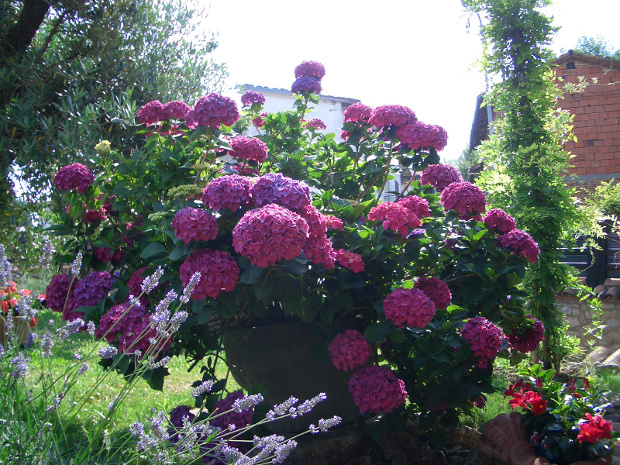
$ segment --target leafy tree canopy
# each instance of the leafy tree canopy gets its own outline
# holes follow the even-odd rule
[[[609,58],[620,59],[620,48],[614,51],[612,45],[599,35],[596,38],[584,36],[578,37],[577,44],[573,50],[580,53]]]

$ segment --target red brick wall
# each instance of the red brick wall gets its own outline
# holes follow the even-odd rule
[[[574,115],[574,133],[579,141],[565,144],[565,148],[575,156],[571,161],[575,168],[571,170],[569,174],[585,175],[589,178],[595,177],[604,179],[608,179],[614,175],[620,175],[620,70],[580,61],[576,59],[571,62],[576,69],[567,69],[567,62],[561,63],[556,69],[556,75],[563,77],[565,82],[578,83],[578,76],[585,76],[589,84],[582,93],[570,94],[565,94],[565,98],[560,103],[561,108],[567,110]],[[598,79],[595,85],[590,79],[594,77]]]

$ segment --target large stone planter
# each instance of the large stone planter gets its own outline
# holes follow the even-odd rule
[[[235,329],[225,332],[223,339],[227,360],[234,378],[244,389],[258,389],[270,406],[280,403],[292,396],[297,397],[301,402],[322,392],[326,393],[328,399],[320,403],[308,414],[296,419],[284,419],[269,424],[269,428],[274,432],[300,432],[306,430],[311,423],[316,424],[320,418],[328,418],[337,415],[343,418],[343,424],[354,423],[359,413],[348,390],[347,383],[351,373],[341,371],[311,355],[311,350],[321,343],[312,324],[299,323],[259,327]]]
[[[29,324],[28,319],[22,316],[13,316],[13,334],[18,335],[18,345],[24,345],[27,343],[30,336],[30,328]],[[5,323],[6,315],[2,315],[0,318],[0,344],[6,347],[8,340],[8,335],[5,334]]]
[[[537,456],[535,447],[530,444],[527,431],[521,420],[521,415],[516,412],[509,414],[500,414],[486,424],[478,443],[478,451],[480,459],[484,465],[551,465],[547,459]],[[612,463],[613,457],[598,459],[594,461],[582,461],[576,462],[570,465],[608,465]]]

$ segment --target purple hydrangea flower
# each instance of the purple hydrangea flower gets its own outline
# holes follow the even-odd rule
[[[269,204],[274,203],[294,211],[299,211],[311,203],[311,199],[309,186],[302,182],[284,176],[280,173],[267,173],[258,180],[252,187],[250,192],[256,206],[263,206]]]

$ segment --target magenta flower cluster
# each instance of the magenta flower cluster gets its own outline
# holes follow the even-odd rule
[[[229,425],[234,425],[234,429],[238,429],[243,428],[252,422],[254,411],[253,407],[240,411],[236,411],[232,410],[233,405],[236,401],[244,398],[244,394],[240,391],[230,392],[224,399],[217,402],[213,410],[214,417],[209,421],[211,425],[225,430],[229,428]]]
[[[401,199],[396,202],[397,204],[406,208],[415,214],[418,218],[431,217],[430,209],[428,201],[416,195],[411,195],[405,197]]]
[[[424,277],[421,277],[416,281],[415,288],[419,289],[424,292],[425,295],[429,297],[438,309],[446,309],[450,304],[452,296],[448,284],[435,277],[428,278]]]
[[[392,230],[397,232],[403,236],[406,236],[409,228],[416,228],[421,225],[420,219],[409,209],[397,203],[391,202],[384,202],[371,209],[367,217],[369,221],[382,221],[382,225],[385,230]]]
[[[420,181],[422,185],[430,184],[435,189],[439,192],[441,192],[447,187],[454,182],[463,182],[463,179],[457,168],[451,165],[442,164],[429,165],[421,174]]]
[[[266,144],[261,139],[243,136],[237,136],[230,139],[231,151],[228,153],[233,157],[239,160],[252,160],[261,163],[265,161],[267,157],[267,152],[268,152]]]
[[[397,128],[397,136],[402,143],[413,149],[433,148],[437,151],[443,150],[447,144],[447,132],[441,126],[425,124],[420,121],[413,121]]]
[[[355,273],[360,273],[364,271],[364,263],[361,255],[342,249],[335,250],[336,259],[340,265],[344,267],[349,269]]]
[[[405,326],[423,328],[429,324],[436,312],[436,306],[432,299],[421,290],[416,288],[411,289],[397,288],[385,297],[383,307],[386,318],[390,320],[401,329]]]
[[[304,61],[295,68],[295,77],[296,79],[291,88],[291,92],[295,94],[304,93],[310,93],[319,94],[321,91],[321,80],[325,74],[325,69],[322,64],[314,61]]]
[[[305,126],[307,129],[318,130],[323,130],[327,129],[327,127],[324,122],[320,119],[316,118],[314,118],[305,122]]]
[[[506,234],[499,236],[496,241],[496,245],[506,248],[519,255],[527,258],[529,262],[533,263],[538,261],[538,257],[540,253],[540,249],[538,245],[528,233],[524,231],[516,229],[514,229]]]
[[[373,112],[372,108],[359,102],[356,102],[345,109],[344,114],[344,122],[367,122],[371,117]]]
[[[234,212],[239,208],[247,205],[251,202],[250,190],[252,186],[252,182],[250,178],[237,175],[225,175],[211,181],[205,188],[203,192],[202,199],[205,205],[214,210],[219,211],[223,209],[228,209]]]
[[[485,212],[486,206],[486,197],[483,191],[473,184],[466,182],[454,182],[443,190],[440,200],[446,211],[453,210],[458,212],[461,219],[475,219],[479,221],[482,219],[481,214]]]
[[[59,169],[54,178],[53,183],[56,188],[62,190],[76,190],[81,193],[85,193],[94,182],[94,175],[92,171],[84,165],[80,163],[75,163],[63,167]]]
[[[74,279],[72,276],[64,274],[59,274],[52,277],[50,282],[46,288],[46,304],[52,311],[62,313],[65,305],[69,306],[68,298],[78,282],[78,278]]]
[[[84,306],[96,306],[112,289],[116,279],[107,272],[103,271],[95,271],[90,273],[78,282],[74,289],[71,297],[73,302],[73,308]]]
[[[301,211],[305,206],[310,205],[311,199],[309,186],[303,182],[286,177],[279,173],[268,173],[257,180],[252,187],[250,193],[255,205],[259,207],[269,204],[277,204],[293,211]]]
[[[526,321],[511,331],[506,337],[511,347],[516,350],[523,353],[528,353],[537,349],[544,336],[545,329],[543,323],[539,320],[528,314]]]
[[[321,236],[309,237],[302,250],[306,258],[317,264],[321,264],[326,269],[332,269],[335,267],[336,259],[336,255],[331,242],[325,235]]]
[[[208,297],[215,298],[223,292],[229,292],[233,290],[239,278],[240,269],[232,256],[226,252],[218,250],[204,249],[199,249],[191,253],[179,269],[181,282],[186,287],[192,276],[197,272],[201,272],[201,279],[195,287],[190,297],[193,300],[201,300]]]
[[[227,97],[215,93],[211,93],[198,99],[193,109],[188,112],[185,116],[188,126],[202,126],[218,128],[222,125],[231,126],[239,119],[240,115],[235,101]]]
[[[301,252],[308,238],[308,224],[301,216],[285,208],[275,204],[270,204],[263,207],[249,211],[243,215],[233,230],[233,247],[240,254],[250,259],[251,263],[260,267],[267,267],[276,263],[282,259],[291,259],[297,257]]]
[[[163,104],[160,101],[156,100],[143,105],[137,113],[136,116],[138,120],[148,126],[155,124],[162,121],[166,121],[172,119],[183,120],[191,109],[187,104],[181,101],[173,101]]]
[[[389,413],[400,406],[405,404],[407,393],[403,381],[397,378],[389,368],[383,366],[371,365],[372,366],[361,367],[356,370],[348,381],[348,387],[353,397],[354,402],[361,413],[370,412],[375,414],[383,412]]]
[[[196,241],[201,240],[207,241],[216,239],[218,232],[218,225],[215,216],[210,213],[200,209],[194,208],[186,208],[177,212],[174,217],[172,223],[172,228],[177,238],[182,239],[186,245],[192,240]]]
[[[476,317],[469,320],[461,330],[461,337],[471,345],[471,349],[474,357],[478,358],[477,368],[485,368],[488,366],[488,361],[492,362],[500,351],[503,337],[502,330],[487,319],[483,317]]]
[[[514,218],[502,210],[498,208],[489,210],[484,217],[483,220],[488,229],[501,234],[506,234],[515,229],[516,225]]]
[[[335,336],[328,346],[333,365],[340,370],[347,371],[352,370],[366,363],[370,357],[371,353],[371,346],[359,331],[348,329],[343,332]]]
[[[383,127],[395,126],[397,128],[406,124],[415,122],[417,118],[414,112],[407,107],[399,105],[383,105],[385,106],[380,106],[374,109],[372,115],[369,120],[369,123],[373,126],[382,128]]]
[[[241,102],[243,106],[250,106],[255,103],[261,106],[263,106],[266,100],[264,95],[262,93],[250,90],[248,90],[243,94],[241,98]]]

